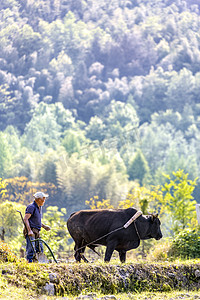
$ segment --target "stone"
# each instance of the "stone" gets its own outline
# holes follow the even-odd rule
[[[55,288],[53,283],[46,283],[46,284],[43,288],[43,289],[47,295],[52,296],[56,295],[55,294]]]
[[[113,295],[107,295],[109,296],[104,296],[99,299],[103,300],[117,300],[117,298]]]
[[[81,295],[76,298],[78,300],[93,300],[94,299],[93,296],[87,295]]]
[[[56,273],[50,273],[49,275],[49,279],[51,283],[59,283],[59,279]]]
[[[200,270],[196,269],[198,270],[195,270],[195,277],[199,278],[200,276]]]

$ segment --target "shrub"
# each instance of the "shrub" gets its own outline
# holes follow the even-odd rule
[[[185,258],[189,259],[194,258],[200,258],[200,230],[198,229],[193,229],[187,228],[183,230],[173,238],[171,246],[169,250],[169,256]]]
[[[17,260],[17,258],[12,252],[9,246],[7,246],[9,245],[1,241],[0,242],[0,262],[12,262]]]
[[[168,258],[168,253],[171,245],[169,241],[167,240],[168,241],[161,242],[155,245],[156,246],[152,249],[150,251],[147,257],[148,260],[153,261],[166,261]]]

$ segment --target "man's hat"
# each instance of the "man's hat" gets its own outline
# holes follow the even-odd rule
[[[42,192],[37,192],[33,195],[35,199],[37,199],[41,198],[41,199],[45,197],[45,198],[49,197],[49,195]]]

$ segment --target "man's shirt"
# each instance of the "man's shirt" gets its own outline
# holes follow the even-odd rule
[[[41,230],[41,213],[40,209],[35,201],[34,202],[27,206],[25,213],[26,214],[31,214],[31,216],[28,220],[31,228],[35,228],[39,230]]]

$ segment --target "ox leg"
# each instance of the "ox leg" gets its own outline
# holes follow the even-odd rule
[[[81,255],[79,250],[76,250],[79,248],[78,245],[75,245],[74,251],[75,249],[75,255],[74,256],[76,260],[76,262],[81,262]]]
[[[75,249],[74,247],[75,252],[75,255],[74,255],[77,262],[81,262],[81,258],[82,259],[84,260],[84,256],[83,254],[85,250],[84,244],[84,240],[82,240],[82,241],[75,244]]]
[[[126,251],[125,250],[121,250],[120,252],[119,250],[119,257],[121,262],[124,263],[125,263],[126,259]]]
[[[75,253],[75,255],[74,255],[77,262],[81,262],[81,258],[82,259],[86,262],[90,262],[85,258],[84,254],[85,248],[86,248],[84,239],[80,242],[75,244],[75,249],[74,247]]]
[[[114,249],[115,251],[116,243],[112,242],[112,243],[107,244],[107,248],[106,249],[104,261],[107,262],[109,262],[113,253]]]
[[[83,253],[80,253],[80,255],[84,262],[89,263],[89,262],[86,258]]]

